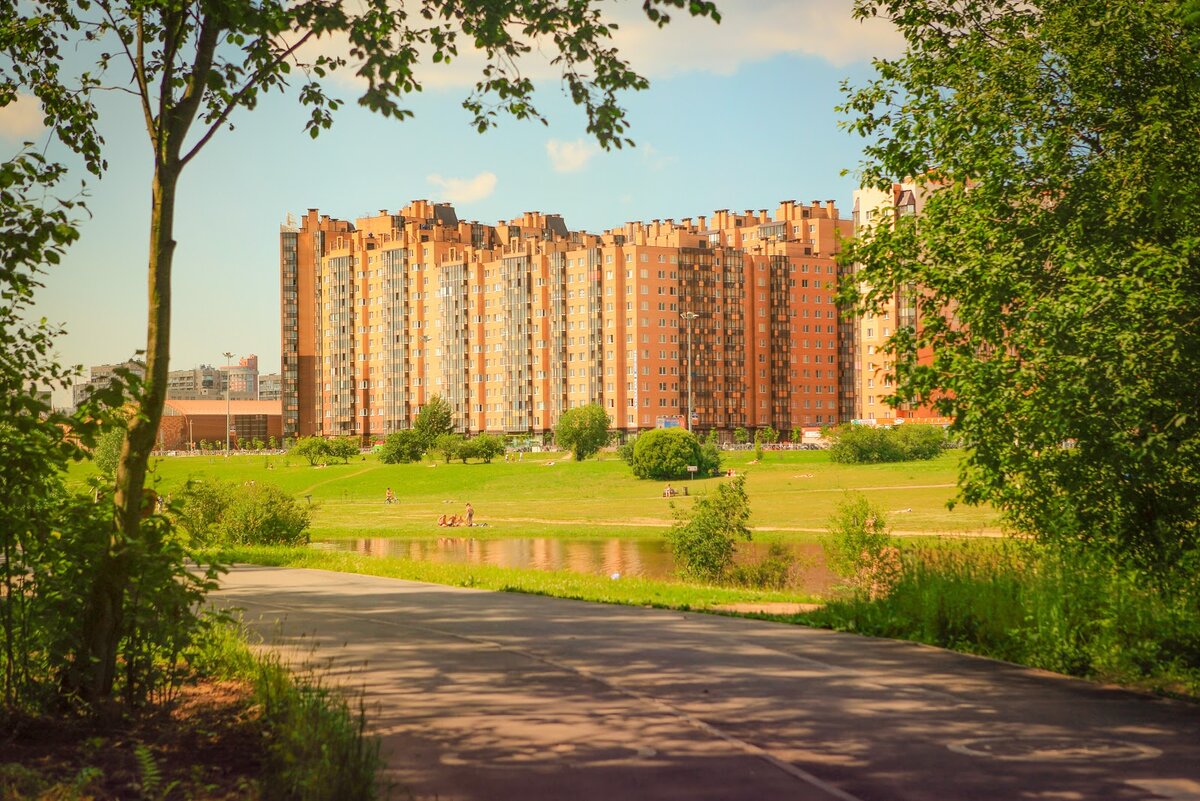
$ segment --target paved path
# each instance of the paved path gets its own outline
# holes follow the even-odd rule
[[[1200,709],[936,649],[791,626],[697,614],[603,605],[309,570],[240,567],[227,576],[217,602],[244,607],[247,619],[281,647],[313,647],[338,678],[366,689],[373,728],[383,739],[397,798],[446,801],[539,801],[743,800],[860,801],[1007,799],[1126,801],[1141,799],[1200,800]]]

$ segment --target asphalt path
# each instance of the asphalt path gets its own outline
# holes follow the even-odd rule
[[[371,729],[381,737],[395,798],[446,801],[617,801],[651,799],[743,801],[866,801],[998,799],[1200,801],[1200,707],[1095,685],[1025,668],[906,643],[712,615],[605,605],[320,571],[241,566],[229,572],[213,602],[243,608],[245,620],[291,659],[320,664],[331,679],[365,691]]]

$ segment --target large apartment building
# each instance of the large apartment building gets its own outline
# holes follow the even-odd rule
[[[907,404],[892,405],[889,401],[895,394],[892,375],[893,367],[884,345],[896,330],[920,326],[917,302],[919,287],[911,285],[899,288],[878,311],[852,321],[850,334],[854,339],[855,365],[851,375],[854,385],[853,414],[846,418],[871,425],[891,425],[908,420],[945,425],[951,422],[939,416],[932,407]],[[889,192],[873,188],[863,188],[855,191],[852,216],[855,235],[861,235],[867,228],[877,225],[889,225],[899,217],[920,215],[929,193],[913,181],[894,183]],[[932,360],[932,352],[927,349],[918,353],[918,360]]]
[[[285,435],[380,437],[408,426],[431,396],[440,395],[452,405],[460,431],[538,434],[552,429],[563,410],[595,402],[607,409],[615,429],[630,432],[689,421],[697,431],[769,427],[784,431],[846,420],[849,352],[838,345],[840,319],[835,302],[838,242],[853,230],[831,201],[800,204],[785,200],[774,212],[718,210],[711,216],[632,223],[597,234],[569,230],[560,216],[533,212],[493,225],[462,221],[449,205],[417,200],[400,211],[345,222],[311,211],[280,229],[282,304],[282,394]]]

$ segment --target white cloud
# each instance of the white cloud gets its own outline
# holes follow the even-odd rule
[[[657,171],[661,170],[677,161],[677,157],[666,154],[656,148],[651,143],[647,142],[636,146],[642,153],[644,162],[648,165],[650,169]]]
[[[439,174],[434,173],[427,176],[427,181],[440,189],[439,200],[445,200],[454,203],[470,203],[490,196],[495,190],[497,183],[497,178],[495,174],[490,172],[483,172],[471,178],[445,178]]]
[[[21,94],[12,103],[0,109],[0,136],[8,137],[16,139],[28,139],[36,136],[44,130],[43,122],[44,114],[39,100],[31,95]]]
[[[839,67],[877,57],[893,57],[903,52],[903,39],[891,23],[880,17],[861,22],[852,18],[852,0],[718,0],[722,23],[716,24],[706,18],[693,18],[684,10],[671,10],[672,21],[662,30],[646,19],[639,3],[623,3],[606,9],[606,19],[619,25],[612,42],[637,71],[652,79],[694,72],[730,75],[744,65],[782,55],[815,57]],[[460,35],[460,55],[447,64],[434,64],[424,57],[416,67],[416,79],[430,88],[471,87],[478,81],[485,62],[481,54],[470,46],[471,38]],[[532,41],[533,51],[519,61],[520,75],[539,81],[560,79],[560,70],[549,62],[554,54],[553,43]],[[346,54],[349,48],[345,36],[327,36],[306,45],[301,52],[305,56]],[[338,81],[360,89],[365,83],[353,75],[353,65],[333,73]]]
[[[572,142],[566,142],[552,138],[547,141],[546,150],[554,170],[558,172],[575,172],[581,170],[598,150],[595,145],[583,139],[578,139]]]
[[[633,17],[615,19],[621,26],[614,41],[635,68],[653,78],[697,71],[725,74],[735,73],[743,64],[782,55],[817,57],[839,67],[876,57],[892,57],[903,51],[903,39],[888,20],[877,18],[861,22],[852,18],[852,0],[722,0],[718,5],[723,19],[719,25],[705,19],[694,19],[681,11],[672,13],[672,22],[662,30]]]

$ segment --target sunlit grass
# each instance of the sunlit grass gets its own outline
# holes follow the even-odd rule
[[[155,458],[152,479],[167,496],[189,478],[215,477],[237,482],[270,482],[313,504],[313,537],[435,537],[444,532],[435,525],[439,514],[461,511],[467,500],[476,508],[476,520],[487,525],[471,533],[479,537],[660,538],[673,521],[672,504],[686,509],[693,497],[720,482],[720,478],[674,482],[677,488],[687,487],[690,497],[662,498],[663,482],[637,480],[615,454],[576,464],[562,454],[529,454],[520,462],[448,464],[430,460],[410,465],[383,465],[372,454],[346,463],[311,468],[304,460],[281,456],[215,456]],[[822,532],[847,491],[861,491],[888,513],[897,533],[995,533],[999,522],[992,509],[961,506],[949,511],[945,506],[955,493],[958,454],[952,451],[933,461],[880,465],[841,465],[830,462],[827,453],[812,451],[770,451],[760,464],[751,464],[752,452],[726,452],[724,464],[746,474],[752,512],[751,526],[760,531]],[[72,478],[81,483],[92,467],[84,464],[73,470]],[[387,506],[382,501],[389,486],[399,502]]]

